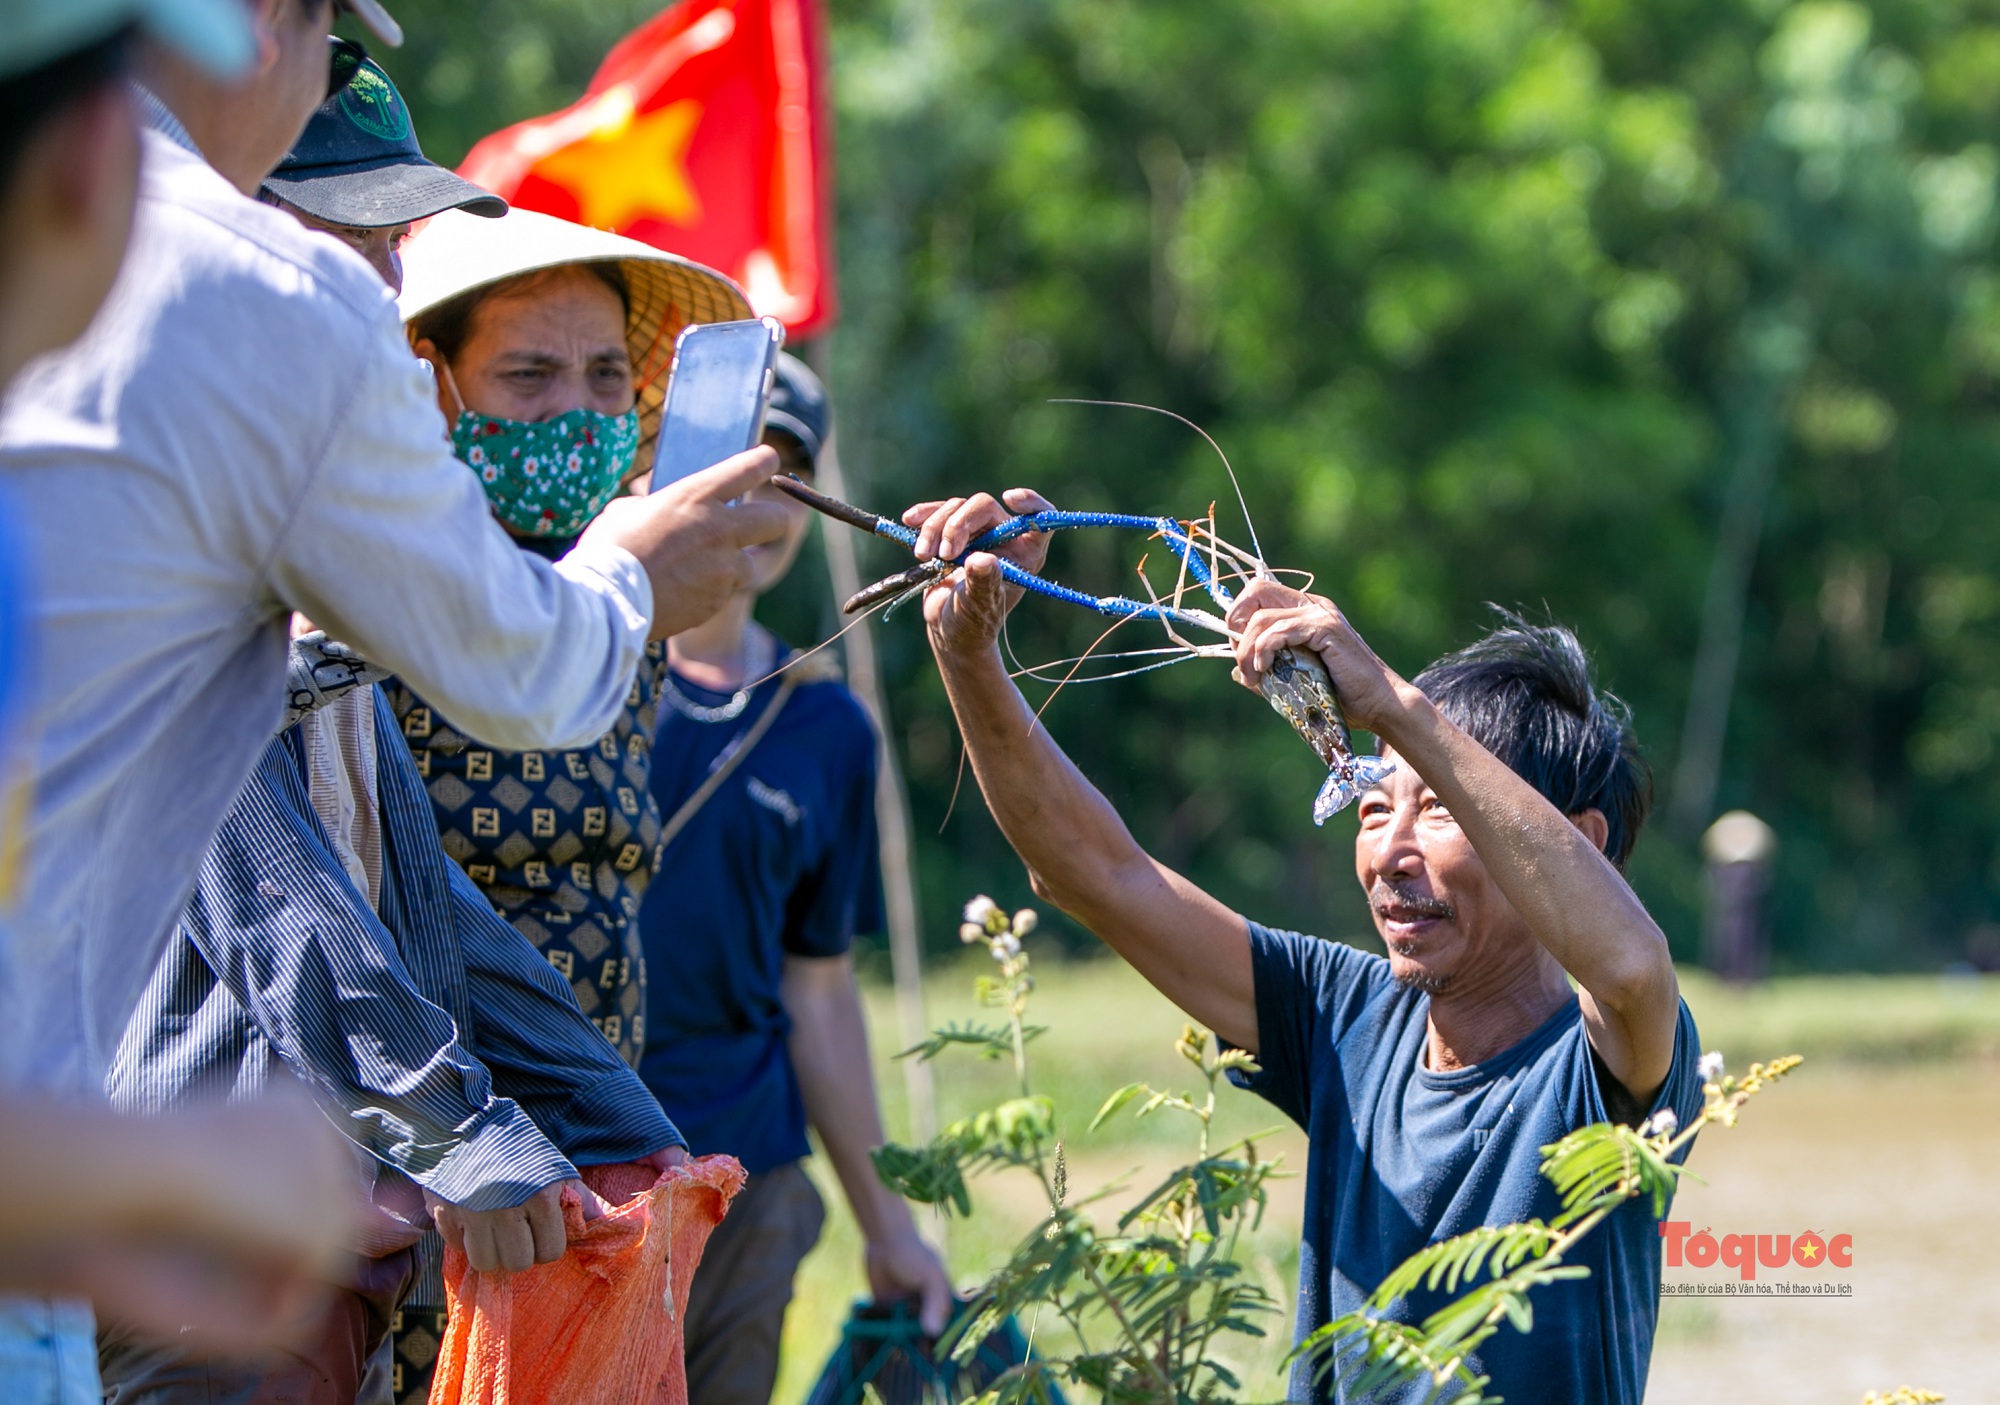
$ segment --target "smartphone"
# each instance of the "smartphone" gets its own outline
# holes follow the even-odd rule
[[[784,327],[772,317],[754,320],[698,324],[685,328],[677,338],[653,466],[651,489],[658,489],[759,444],[777,359],[784,342]]]

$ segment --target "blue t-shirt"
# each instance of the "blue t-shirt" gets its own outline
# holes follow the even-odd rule
[[[1428,996],[1395,983],[1387,961],[1347,946],[1250,924],[1262,1073],[1242,1081],[1306,1127],[1309,1146],[1297,1327],[1300,1337],[1357,1307],[1391,1270],[1424,1246],[1470,1230],[1559,1214],[1560,1198],[1539,1171],[1542,1147],[1587,1124],[1612,1120],[1574,997],[1521,1042],[1476,1066],[1441,1073],[1426,1070]],[[1662,1250],[1650,1202],[1630,1202],[1582,1241],[1568,1262],[1586,1265],[1591,1276],[1534,1290],[1532,1334],[1505,1326],[1481,1348],[1475,1368],[1491,1376],[1490,1392],[1522,1405],[1638,1405],[1643,1396],[1657,1316]],[[1682,1002],[1671,1071],[1646,1114],[1670,1106],[1684,1125],[1698,1115],[1703,1101],[1696,1025]],[[1418,1322],[1449,1298],[1420,1292],[1396,1314]],[[1300,1373],[1293,1381],[1292,1399],[1329,1399]],[[1396,1401],[1423,1399],[1422,1383],[1401,1394],[1372,1398]]]
[[[791,1024],[780,1000],[780,980],[786,956],[831,957],[847,952],[854,936],[883,925],[874,806],[877,741],[866,712],[842,683],[826,681],[800,684],[763,738],[664,851],[641,906],[640,924],[648,969],[647,1048],[639,1073],[697,1154],[728,1153],[754,1175],[807,1156],[806,1117],[787,1045]],[[769,705],[778,683],[761,684],[739,716],[715,723],[693,720],[662,699],[653,756],[652,786],[663,816],[672,816]],[[672,689],[703,708],[729,701],[672,674]]]

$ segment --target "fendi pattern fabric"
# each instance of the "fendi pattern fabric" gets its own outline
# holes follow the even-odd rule
[[[411,690],[395,682],[386,689],[433,805],[444,850],[570,985],[580,1007],[634,1068],[644,1051],[645,969],[636,916],[656,862],[662,819],[648,781],[664,644],[651,643],[615,726],[591,747],[566,751],[499,751],[469,740]]]

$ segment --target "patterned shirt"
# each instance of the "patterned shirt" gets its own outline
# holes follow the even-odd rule
[[[634,1068],[644,1052],[646,999],[644,951],[636,921],[641,897],[654,871],[663,820],[649,783],[659,674],[665,663],[665,645],[652,642],[614,727],[589,748],[563,751],[503,751],[474,743],[400,681],[385,686],[436,813],[443,847],[509,922],[569,981],[580,1007]]]

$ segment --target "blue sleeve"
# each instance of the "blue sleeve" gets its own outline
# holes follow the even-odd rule
[[[288,771],[283,738],[275,741],[214,842],[183,924],[183,932],[216,978],[250,1015],[281,1058],[341,1116],[350,1139],[447,1201],[477,1210],[509,1207],[576,1172],[515,1101],[496,1095],[488,1069],[461,1044],[452,1017],[421,994],[392,937],[298,811],[305,798]]]
[[[562,1153],[577,1165],[617,1164],[686,1143],[650,1092],[578,1006],[568,984],[518,931],[495,913],[487,899],[456,864],[447,864],[453,922],[462,947],[477,1055],[492,1072],[495,1088],[519,1104]]]
[[[874,730],[856,701],[845,697],[855,722],[839,755],[828,762],[845,766],[843,781],[834,795],[836,806],[824,853],[816,870],[794,890],[789,901],[783,946],[788,954],[809,957],[835,957],[849,950],[856,933],[879,931],[883,925],[875,799],[878,765],[878,748]]]
[[[1316,1053],[1335,1044],[1385,978],[1386,962],[1342,943],[1264,927],[1252,920],[1247,924],[1251,947],[1258,1034],[1258,1074],[1234,1079],[1239,1085],[1264,1097],[1304,1127],[1311,1115]]]
[[[1606,1122],[1626,1122],[1634,1127],[1663,1110],[1671,1110],[1680,1126],[1688,1126],[1699,1114],[1704,1104],[1704,1083],[1699,1070],[1701,1051],[1699,1037],[1692,1013],[1683,999],[1678,1006],[1674,1048],[1668,1074],[1656,1094],[1642,1106],[1622,1086],[1614,1084],[1612,1096],[1606,1097],[1606,1081],[1613,1077],[1591,1045],[1579,1020],[1575,1040],[1578,1051],[1573,1093],[1566,1104],[1571,1128]]]
[[[1684,999],[1679,1004],[1673,1057],[1668,1076],[1647,1110],[1647,1117],[1665,1108],[1671,1108],[1681,1126],[1687,1126],[1699,1115],[1704,1104],[1704,1082],[1698,1069],[1702,1052],[1698,1031],[1691,1011]]]

